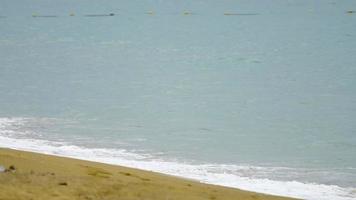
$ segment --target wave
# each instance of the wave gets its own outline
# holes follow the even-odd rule
[[[356,188],[345,188],[334,185],[328,185],[313,183],[305,183],[298,181],[282,181],[272,180],[265,178],[254,178],[251,176],[241,176],[238,172],[247,172],[251,174],[256,171],[283,170],[283,168],[270,168],[254,166],[246,166],[219,164],[195,164],[164,160],[145,154],[140,154],[128,151],[124,149],[110,148],[88,148],[64,142],[58,142],[41,139],[36,139],[13,137],[11,136],[23,135],[8,127],[18,127],[24,124],[30,118],[0,118],[0,147],[10,148],[15,149],[61,156],[124,166],[163,173],[167,174],[196,180],[200,182],[237,188],[252,191],[269,194],[314,200],[327,200],[331,199],[338,200],[349,200],[356,199]]]

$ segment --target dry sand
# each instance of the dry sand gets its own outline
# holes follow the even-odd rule
[[[287,198],[272,196],[230,188],[199,183],[194,181],[184,179],[152,172],[118,166],[67,158],[27,152],[0,148],[0,165],[2,165],[8,170],[5,172],[0,172],[0,200],[50,200],[48,199],[69,200],[79,199],[88,200],[197,200],[217,200],[221,199],[230,200],[254,200],[258,199],[275,200],[287,200]]]

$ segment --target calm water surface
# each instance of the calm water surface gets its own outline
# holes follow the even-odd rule
[[[262,1],[149,1],[67,1],[31,0],[21,1],[0,0],[0,96],[0,136],[21,141],[32,139],[40,141],[55,142],[87,149],[118,149],[155,159],[195,165],[213,164],[220,167],[213,170],[250,178],[334,185],[344,188],[356,188],[356,56],[356,13],[346,13],[351,10],[356,10],[356,1]],[[83,15],[116,13],[110,17],[87,17]],[[37,150],[22,143],[17,148]],[[319,199],[316,195],[302,198]],[[344,199],[355,197],[348,193]],[[32,17],[54,15],[58,17]],[[224,15],[224,13],[237,14],[243,15]],[[251,166],[242,169],[238,166]]]

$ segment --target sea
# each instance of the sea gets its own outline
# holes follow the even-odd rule
[[[270,194],[313,200],[356,200],[356,0],[180,0],[88,0],[0,0],[0,147],[17,149],[133,167],[193,179],[201,182],[238,188]]]

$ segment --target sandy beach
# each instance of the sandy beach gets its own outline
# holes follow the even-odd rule
[[[203,199],[207,200],[228,199],[239,199],[248,200],[257,199],[276,200],[289,199],[291,198],[278,197],[230,188],[199,183],[194,181],[153,172],[93,162],[41,154],[0,148],[0,165],[4,167],[0,173],[0,200],[31,199],[37,200],[58,199],[83,199],[87,200],[102,199],[117,199],[134,200],[138,199],[153,200],[172,200],[176,199],[193,200]]]

